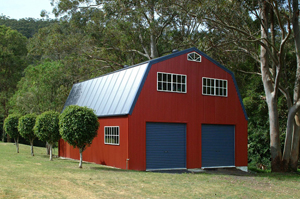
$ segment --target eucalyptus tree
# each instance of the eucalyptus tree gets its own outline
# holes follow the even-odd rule
[[[158,57],[166,53],[170,53],[175,48],[185,48],[192,45],[194,46],[198,38],[190,35],[196,35],[200,33],[199,24],[195,23],[195,19],[191,18],[179,11],[175,0],[169,0],[165,1],[161,0],[155,1],[154,0],[132,1],[104,0],[90,1],[86,0],[60,0],[51,2],[56,5],[53,11],[57,16],[62,15],[74,22],[79,26],[88,26],[90,31],[94,32],[91,35],[95,42],[95,46],[87,51],[88,55],[111,66],[118,67],[125,64],[131,64]],[[184,1],[179,4],[183,6]]]
[[[197,16],[207,23],[210,27],[224,35],[221,45],[230,44],[232,49],[236,51],[243,52],[250,56],[260,64],[260,72],[247,71],[253,74],[258,74],[261,76],[265,94],[266,103],[268,108],[269,120],[271,163],[272,171],[288,171],[289,167],[293,170],[297,169],[296,164],[299,152],[299,126],[300,122],[297,115],[300,107],[299,86],[300,81],[299,52],[299,34],[297,11],[298,13],[298,1],[287,1],[263,0],[255,2],[249,1],[231,1],[217,0],[213,1],[198,1],[198,3],[205,7],[207,11],[204,16]],[[285,142],[283,151],[282,153],[280,138],[280,118],[278,108],[278,99],[281,94],[286,98],[286,110],[288,113]],[[296,50],[297,64],[292,67],[288,66],[287,54],[288,46],[293,44],[288,43],[292,36],[292,32],[294,33],[294,47]],[[196,17],[197,13],[194,12],[191,6],[190,9],[184,9]],[[294,69],[294,77],[292,77],[288,67]],[[289,86],[294,79],[294,90]],[[293,99],[289,94],[293,92]],[[233,49],[232,44],[235,44]]]
[[[27,47],[28,47],[28,56],[34,61],[38,63],[51,60],[52,61],[57,61],[64,65],[64,69],[66,78],[70,84],[88,79],[92,77],[98,76],[112,69],[99,60],[93,57],[90,52],[94,52],[93,46],[95,42],[92,37],[93,33],[93,30],[87,30],[87,26],[77,27],[79,25],[72,22],[62,20],[60,23],[54,24],[48,27],[43,28],[29,40]]]
[[[284,158],[291,166],[292,170],[296,170],[298,165],[300,134],[300,120],[299,116],[300,112],[300,59],[300,39],[299,16],[299,1],[293,0],[291,4],[289,0],[289,14],[290,14],[295,46],[295,52],[297,61],[297,65],[295,82],[293,100],[289,102],[293,104],[289,111],[289,116],[287,124],[292,127],[289,128],[287,132],[287,140],[286,144],[291,145],[291,148],[287,147],[287,149],[284,154]],[[293,121],[295,116],[295,122]],[[287,159],[290,158],[290,160]]]

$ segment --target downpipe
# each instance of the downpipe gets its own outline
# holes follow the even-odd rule
[[[130,159],[128,157],[126,160],[126,170],[128,170],[128,164]]]

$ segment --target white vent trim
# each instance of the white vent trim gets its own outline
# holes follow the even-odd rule
[[[201,55],[197,54],[199,53],[193,52],[191,54],[190,52],[187,56],[187,60],[190,61],[201,62],[202,58],[201,60]]]

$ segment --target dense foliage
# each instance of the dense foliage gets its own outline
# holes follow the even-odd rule
[[[38,139],[43,140],[41,141],[46,141],[51,144],[55,143],[56,142],[60,139],[59,128],[59,113],[57,112],[51,111],[47,111],[38,116],[37,116],[34,128],[34,132]]]
[[[59,111],[63,109],[64,102],[68,95],[69,91],[70,84],[67,80],[68,76],[67,72],[64,67],[64,65],[57,61],[51,62],[44,62],[41,64],[35,66],[31,65],[27,67],[24,71],[24,75],[18,83],[17,87],[18,89],[10,100],[10,104],[12,107],[12,111],[16,113],[20,113],[24,115],[33,112],[39,114],[49,110]]]
[[[0,17],[0,57],[0,114],[5,118],[10,112],[23,114],[34,113],[39,114],[51,110],[60,112],[73,84],[119,69],[126,65],[133,65],[157,57],[171,53],[173,49],[181,50],[194,46],[207,54],[234,72],[248,115],[249,149],[249,163],[257,165],[262,164],[270,167],[271,153],[270,142],[276,143],[276,155],[284,154],[286,163],[289,155],[290,144],[299,133],[298,128],[287,128],[294,125],[287,125],[289,111],[293,116],[293,111],[297,104],[298,96],[297,88],[300,84],[298,80],[297,67],[300,68],[300,50],[296,49],[297,37],[297,29],[299,4],[297,0],[287,1],[241,1],[203,0],[133,1],[100,0],[95,1],[83,0],[52,0],[54,7],[53,11],[57,16],[61,16],[60,20],[10,19],[4,16]],[[270,128],[273,122],[269,118],[270,112],[267,98],[273,95],[267,95],[262,79],[271,79],[269,86],[274,88],[277,117],[276,132]],[[270,78],[262,78],[262,63],[266,63],[265,66]],[[268,48],[265,56],[261,56],[261,48]],[[266,22],[265,29],[268,33],[264,38],[262,26]],[[296,124],[300,124],[298,117],[299,111],[295,116]],[[262,19],[261,11],[266,12],[266,18]],[[295,136],[291,136],[291,129],[295,129]],[[270,139],[273,134],[276,140]],[[268,61],[263,62],[262,58]],[[26,35],[27,39],[22,34]]]
[[[39,139],[48,143],[50,147],[50,160],[52,160],[52,148],[53,144],[59,140],[61,136],[60,137],[59,128],[59,113],[54,111],[47,111],[38,116],[37,116],[34,128],[33,127],[34,132],[38,139]]]
[[[26,66],[26,59],[25,57],[27,53],[26,45],[27,39],[21,34],[15,30],[5,26],[0,25],[0,85],[0,113],[5,119],[9,113],[9,99],[15,91],[17,82],[20,80],[23,71]]]
[[[90,109],[86,107],[81,107],[74,105],[69,105],[63,112],[59,117],[60,134],[64,140],[74,147],[82,148],[84,150],[86,146],[91,145],[92,141],[97,134],[98,127],[99,125],[97,117],[94,112]]]
[[[22,115],[15,114],[10,114],[4,121],[4,123],[3,127],[5,131],[9,136],[15,140],[16,147],[17,151],[18,154],[19,152],[19,138],[20,134],[18,130],[18,125],[19,119],[21,116]]]
[[[33,129],[36,121],[36,117],[38,117],[34,114],[28,114],[19,118],[18,129],[20,133],[21,136],[30,142],[31,146],[31,155],[34,156],[33,147],[33,142],[36,137],[36,135],[34,133]]]
[[[71,105],[66,107],[59,117],[59,129],[62,139],[69,143],[71,146],[79,148],[80,154],[80,162],[79,167],[82,168],[82,153],[86,148],[88,146],[92,143],[93,139],[97,136],[97,132],[99,125],[98,119],[93,110],[86,107],[82,107],[75,105]]]
[[[26,37],[29,38],[33,37],[34,34],[38,32],[39,29],[50,26],[52,24],[57,23],[57,20],[51,19],[46,19],[48,20],[42,19],[24,18],[19,20],[8,18],[10,17],[5,16],[1,15],[3,16],[0,16],[0,25],[4,25],[11,28],[12,29],[16,30],[22,34]]]
[[[34,37],[29,40],[28,46],[28,56],[32,59],[38,61],[44,62],[53,61],[57,61],[63,64],[67,79],[69,83],[77,82],[89,79],[89,78],[101,75],[112,70],[117,69],[107,65],[101,60],[102,58],[96,57],[90,53],[96,50],[91,46],[98,41],[97,40],[93,40],[89,32],[86,27],[82,27],[78,28],[71,23],[67,21],[61,21],[60,23],[51,25],[51,26],[40,29],[38,33],[34,35]]]
[[[14,114],[10,114],[4,121],[4,123],[3,127],[6,133],[12,138],[17,139],[20,135],[20,134],[18,130],[18,123],[19,119],[21,116],[22,115]]]

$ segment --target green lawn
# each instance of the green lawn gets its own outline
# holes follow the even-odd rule
[[[204,173],[175,174],[146,172],[129,171],[109,168],[100,165],[85,163],[83,165],[83,169],[78,169],[78,161],[66,160],[55,158],[51,163],[45,154],[46,152],[45,148],[35,147],[35,157],[30,156],[30,147],[26,145],[20,145],[20,153],[17,155],[14,143],[4,143],[0,142],[0,198],[150,198],[242,198],[300,198],[300,174],[277,174],[267,173],[244,176]]]

